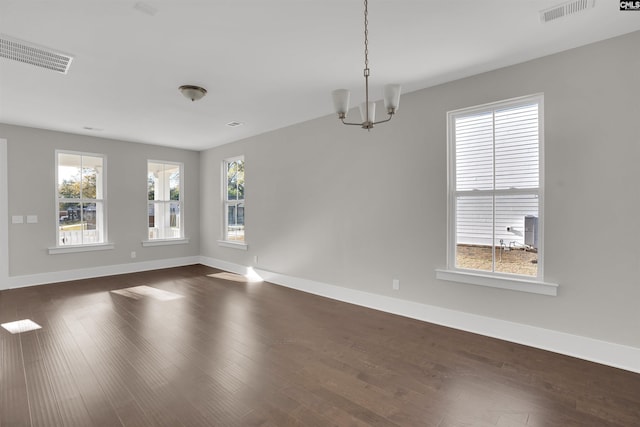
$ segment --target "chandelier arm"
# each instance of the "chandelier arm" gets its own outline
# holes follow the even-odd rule
[[[371,123],[374,125],[382,123],[388,122],[392,119],[393,115],[394,114],[389,114],[388,118],[384,120],[373,122],[375,123]]]
[[[361,126],[362,126],[362,123],[355,123],[347,122],[343,119],[341,119],[341,120],[344,125]]]

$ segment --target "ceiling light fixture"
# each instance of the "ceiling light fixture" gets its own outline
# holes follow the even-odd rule
[[[192,101],[196,101],[201,99],[207,94],[207,90],[201,87],[193,85],[183,85],[179,87],[179,90],[184,96]]]
[[[365,102],[360,105],[360,111],[362,119],[362,123],[354,123],[344,122],[349,108],[350,92],[346,89],[338,89],[333,91],[332,94],[335,110],[343,124],[348,125],[356,125],[360,126],[364,129],[370,130],[374,125],[390,121],[393,116],[398,110],[401,91],[401,86],[398,84],[389,84],[384,87],[384,104],[388,115],[387,119],[375,122],[375,101],[369,101],[369,81],[370,71],[368,61],[368,0],[364,0],[364,62],[365,66],[364,70],[365,86]]]

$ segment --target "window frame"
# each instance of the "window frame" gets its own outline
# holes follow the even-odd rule
[[[147,185],[145,195],[146,202],[145,205],[147,214],[146,227],[146,239],[142,241],[143,246],[154,246],[189,243],[185,233],[184,202],[184,162],[171,161],[148,159],[146,163],[146,181]],[[177,200],[180,212],[179,219],[179,225],[180,235],[177,237],[167,237],[163,235],[163,237],[153,238],[149,237],[149,221],[148,217],[150,204],[155,203],[170,204],[177,202],[169,198],[168,200],[148,200],[148,186],[149,164],[160,164],[164,167],[168,166],[178,166],[180,179],[179,186],[179,199]]]
[[[447,112],[447,234],[446,269],[437,269],[437,278],[470,284],[516,290],[551,295],[557,295],[557,285],[544,282],[544,144],[544,97],[542,93],[530,95],[459,109]],[[472,190],[457,190],[456,175],[456,118],[484,113],[494,113],[499,110],[532,104],[537,102],[538,108],[538,188],[508,189]],[[457,230],[457,196],[472,195],[476,196],[485,195],[490,196],[494,199],[492,217],[495,224],[495,198],[504,195],[538,195],[538,263],[536,276],[530,276],[492,271],[465,269],[456,266]],[[495,251],[492,262],[495,268]],[[495,180],[495,168],[492,175]],[[493,231],[495,237],[495,225]]]
[[[244,154],[227,158],[222,161],[221,172],[221,206],[222,204],[221,239],[217,241],[220,246],[244,250],[247,250],[248,246],[246,242],[246,233],[243,237],[242,241],[228,239],[228,206],[233,205],[237,206],[240,204],[246,206],[246,187],[243,193],[243,199],[239,200],[228,200],[228,191],[227,172],[229,164],[241,160],[245,168],[245,174],[246,172],[246,162]]]
[[[54,152],[54,161],[55,167],[54,180],[55,220],[55,246],[48,249],[49,254],[54,254],[78,252],[113,249],[113,244],[109,243],[108,236],[107,176],[107,155],[100,153],[94,153],[70,150],[56,149]],[[59,198],[59,179],[60,155],[62,154],[80,156],[82,161],[82,157],[96,157],[102,159],[102,168],[101,187],[102,197],[93,199],[80,198],[76,199]],[[101,229],[102,240],[98,242],[83,243],[71,245],[60,245],[60,203],[89,203],[102,204],[102,214]]]

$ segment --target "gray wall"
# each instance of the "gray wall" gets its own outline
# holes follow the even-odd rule
[[[8,196],[9,222],[12,215],[38,215],[38,224],[9,224],[9,276],[17,276],[171,258],[198,256],[200,248],[199,152],[85,136],[0,124],[0,137],[8,139]],[[107,160],[107,206],[108,240],[115,244],[115,249],[103,251],[49,255],[47,249],[56,245],[55,184],[55,149],[106,154]],[[185,166],[184,189],[185,215],[185,233],[190,240],[190,244],[155,247],[141,247],[141,241],[147,238],[146,172],[148,159],[183,162]],[[136,259],[130,259],[131,250],[136,252]]]
[[[402,96],[399,113],[392,121],[369,132],[340,125],[333,115],[201,152],[202,225],[201,255],[245,265],[255,265],[254,256],[259,256],[257,267],[283,274],[632,346],[639,347],[640,302],[640,199],[638,169],[640,161],[640,85],[636,79],[640,72],[640,31],[632,34]],[[545,95],[545,280],[561,284],[557,298],[436,280],[434,269],[446,266],[446,111],[539,92]],[[248,251],[219,247],[215,241],[221,237],[220,163],[226,157],[244,154],[246,163],[246,231]],[[391,290],[392,278],[400,279],[400,291]]]

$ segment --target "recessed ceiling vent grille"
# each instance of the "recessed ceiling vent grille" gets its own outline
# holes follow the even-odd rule
[[[595,6],[595,0],[575,0],[573,1],[567,2],[551,8],[540,11],[540,16],[541,22],[545,23],[577,13],[593,7]]]
[[[6,58],[55,71],[63,74],[67,73],[73,58],[69,55],[58,52],[51,49],[7,36],[0,33],[0,57]]]

